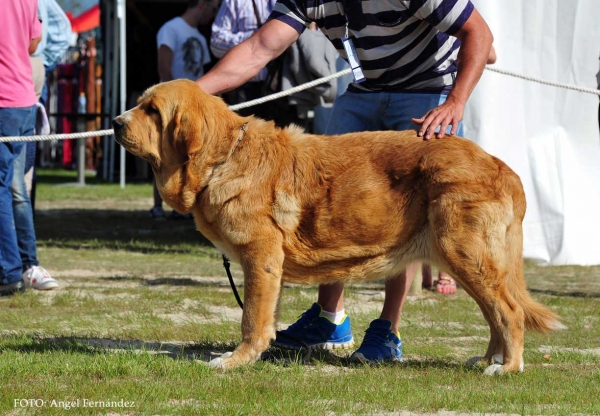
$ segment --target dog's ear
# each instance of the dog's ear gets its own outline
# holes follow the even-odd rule
[[[188,156],[197,152],[202,148],[202,124],[200,118],[179,107],[173,119],[174,124],[173,137],[173,142],[178,154]]]

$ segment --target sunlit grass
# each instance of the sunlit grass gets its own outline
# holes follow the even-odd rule
[[[288,415],[393,415],[405,411],[425,414],[445,410],[466,413],[493,413],[549,415],[600,415],[598,392],[600,381],[600,267],[541,267],[527,263],[525,275],[533,297],[559,313],[568,329],[547,335],[526,333],[525,373],[493,378],[463,366],[468,357],[484,354],[490,330],[475,303],[461,290],[453,297],[426,292],[406,302],[401,330],[406,361],[397,364],[370,367],[351,365],[342,357],[318,356],[307,364],[295,359],[285,360],[271,350],[264,361],[224,373],[204,365],[213,356],[234,349],[241,339],[241,312],[231,292],[222,265],[220,254],[194,228],[192,221],[152,221],[147,214],[152,190],[149,184],[127,186],[125,190],[90,180],[93,186],[82,188],[58,184],[75,180],[74,172],[40,171],[36,219],[40,261],[61,283],[61,289],[48,292],[36,291],[1,299],[0,372],[0,414],[65,414],[66,408],[51,406],[52,400],[78,403],[70,412],[79,414]],[[360,343],[369,321],[379,316],[383,287],[380,281],[347,287],[346,308],[351,317],[356,343]],[[292,323],[316,298],[316,287],[285,285],[281,303],[281,323]],[[92,408],[81,406],[84,401],[133,401],[133,408]],[[43,407],[22,407],[14,400],[24,398],[47,400]],[[239,267],[234,265],[234,274],[242,297],[244,289]]]

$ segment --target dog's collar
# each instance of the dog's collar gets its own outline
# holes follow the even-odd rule
[[[243,139],[245,137],[246,129],[248,123],[245,123],[241,126],[238,137],[229,155],[230,158],[233,154],[238,145]]]

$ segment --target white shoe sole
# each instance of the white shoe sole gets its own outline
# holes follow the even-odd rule
[[[33,289],[38,290],[51,290],[59,287],[59,286],[58,282],[54,281],[50,281],[52,282],[47,282],[43,284],[38,284],[33,286]]]
[[[309,346],[309,350],[338,350],[349,349],[354,346],[354,340],[349,340],[351,341],[339,343],[325,342],[327,343],[314,344]],[[288,345],[281,343],[273,342],[272,345],[279,348],[293,350],[299,350],[304,347],[299,347]]]

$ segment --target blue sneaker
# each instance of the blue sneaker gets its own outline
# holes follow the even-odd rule
[[[383,319],[377,319],[372,321],[369,327],[365,332],[365,336],[361,345],[351,356],[351,360],[356,361],[370,363],[378,363],[396,361],[402,360],[402,341],[391,330],[391,321]]]
[[[327,318],[320,316],[322,308],[318,303],[314,303],[310,309],[303,313],[297,321],[286,329],[278,332],[273,345],[281,348],[294,349],[300,349],[305,346],[296,340],[304,342],[310,350],[317,349],[329,350],[338,349],[344,349],[352,347],[354,343],[351,331],[350,319],[347,315],[341,324],[337,325],[333,323]]]

